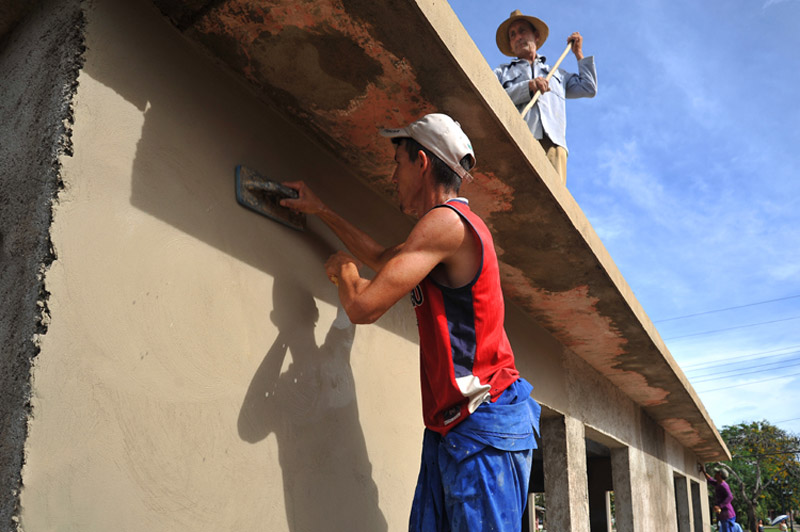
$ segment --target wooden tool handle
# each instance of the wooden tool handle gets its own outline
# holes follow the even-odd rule
[[[548,74],[545,79],[549,82],[550,79],[558,68],[564,59],[571,49],[573,43],[569,41],[566,47],[557,61]],[[538,89],[529,103],[528,103],[522,111],[521,114],[524,118],[542,94]]]

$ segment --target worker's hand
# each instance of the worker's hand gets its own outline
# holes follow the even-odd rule
[[[572,44],[572,51],[576,57],[580,62],[584,57],[582,50],[582,41],[583,39],[579,32],[574,32],[568,37],[567,42]]]
[[[538,77],[529,81],[529,90],[532,96],[538,91],[542,93],[548,92],[550,90],[548,82],[545,77]]]
[[[280,205],[303,213],[315,215],[320,213],[326,206],[312,191],[303,181],[298,181],[294,182],[284,182],[283,184],[288,187],[298,191],[299,197],[296,199],[285,198],[280,201]]]
[[[361,265],[359,261],[345,252],[339,251],[328,259],[325,264],[326,275],[332,283],[338,286],[340,278],[345,274],[345,269],[350,274],[354,273],[358,277],[358,270]]]
[[[716,514],[720,514],[721,512],[721,508],[718,506],[714,506],[713,510]]]

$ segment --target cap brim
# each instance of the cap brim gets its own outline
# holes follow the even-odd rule
[[[391,129],[385,128],[379,132],[381,136],[388,138],[408,137],[410,138],[412,137],[409,131],[405,128],[395,129]]]
[[[427,142],[412,133],[411,128],[416,122],[407,127],[394,129],[386,128],[380,130],[379,134],[386,138],[409,138],[413,139],[428,150],[429,150],[452,169],[457,174],[461,177],[464,182],[472,182],[473,176],[456,161],[448,163],[446,155],[441,152],[441,148],[436,146],[432,146]],[[460,126],[457,122],[453,121],[469,145],[470,154],[473,169],[476,163],[476,159],[469,140],[464,133],[460,130]],[[451,121],[453,119],[448,117]]]

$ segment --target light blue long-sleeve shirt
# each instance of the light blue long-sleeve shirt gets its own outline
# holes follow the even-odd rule
[[[534,137],[541,140],[545,133],[554,144],[567,148],[566,139],[566,113],[565,98],[594,97],[597,92],[597,78],[593,55],[578,61],[579,73],[570,73],[559,67],[549,81],[550,91],[542,94],[525,119]],[[534,95],[529,91],[528,81],[536,77],[546,77],[551,69],[545,62],[545,57],[538,55],[532,66],[526,59],[515,59],[509,63],[500,65],[493,71],[520,112]]]

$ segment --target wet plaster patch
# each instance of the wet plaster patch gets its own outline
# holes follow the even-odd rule
[[[380,128],[403,125],[425,114],[439,110],[426,95],[423,87],[431,86],[431,71],[415,69],[403,51],[416,55],[425,52],[417,42],[409,42],[407,34],[389,24],[381,23],[391,16],[392,20],[412,17],[413,6],[402,6],[399,11],[360,0],[299,3],[283,0],[264,5],[238,0],[230,0],[193,10],[193,25],[186,30],[187,36],[200,42],[237,72],[242,74],[261,98],[295,120],[317,140],[356,170],[356,174],[385,197],[393,198],[395,191],[390,179],[394,164],[392,144],[377,135]],[[511,211],[514,192],[490,171],[483,173],[479,167],[474,184],[467,188],[475,211],[483,215],[490,227],[492,213]],[[183,28],[190,16],[162,6],[176,24]],[[386,42],[411,47],[390,50]],[[452,101],[453,94],[436,96],[442,101]],[[480,138],[482,131],[471,131],[471,135]]]
[[[524,302],[523,307],[561,342],[625,392],[632,399],[643,406],[650,407],[664,404],[669,396],[669,391],[650,385],[643,374],[620,367],[624,356],[628,354],[628,341],[610,319],[598,311],[599,298],[589,295],[589,286],[580,286],[563,292],[555,293],[532,287],[528,277],[519,269],[504,263],[500,266],[504,289],[509,297],[518,302]]]
[[[688,447],[696,450],[699,448],[703,448],[704,441],[697,432],[693,425],[685,419],[675,418],[668,418],[660,421],[660,424],[670,433],[675,435],[680,434],[683,441],[687,441],[692,443]]]
[[[275,35],[265,30],[251,44],[251,76],[259,81],[292,93],[302,106],[316,106],[321,112],[349,107],[351,101],[364,94],[368,81],[380,75],[382,70],[379,63],[365,54],[363,49],[345,35],[332,28],[324,28],[318,33],[307,32],[295,26],[288,26]],[[345,76],[341,74],[354,70],[361,73],[355,76]]]
[[[212,10],[196,24],[190,33],[211,47],[224,42],[225,60],[241,71],[260,93],[297,119],[322,142],[329,146],[347,162],[358,166],[367,181],[376,181],[384,192],[393,165],[391,148],[377,134],[379,127],[396,126],[436,109],[421,96],[422,90],[408,62],[388,51],[384,45],[373,37],[374,30],[369,23],[354,18],[337,2],[317,2],[312,5],[285,2],[263,7],[233,0]]]

